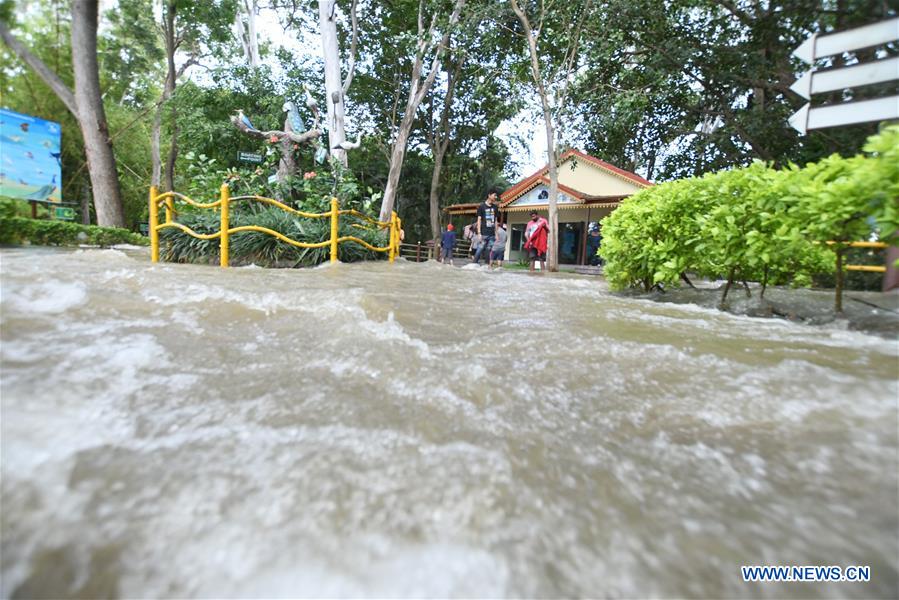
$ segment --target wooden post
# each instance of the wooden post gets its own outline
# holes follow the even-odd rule
[[[894,262],[899,259],[899,247],[891,246],[884,250],[885,260],[885,264],[886,270],[884,274],[882,289],[883,292],[899,287],[899,268],[893,267]]]
[[[835,313],[839,314],[843,311],[842,302],[843,280],[843,247],[838,247],[836,251],[836,265],[835,298]]]
[[[421,244],[420,240],[417,244],[416,258],[416,262],[421,262]]]
[[[220,189],[220,197],[221,201],[220,210],[220,267],[229,267],[229,240],[230,218],[229,206],[230,200],[230,192],[227,184],[223,184]]]

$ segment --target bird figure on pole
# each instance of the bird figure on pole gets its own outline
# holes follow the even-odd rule
[[[299,114],[297,107],[293,101],[286,101],[282,106],[282,111],[287,112],[289,121],[292,128],[295,133],[303,133],[305,130],[304,126]]]
[[[248,118],[244,113],[242,109],[237,109],[237,115],[236,119],[241,124],[247,129],[251,131],[260,131],[254,127]]]
[[[308,107],[312,110],[318,110],[318,103],[316,99],[312,96],[306,84],[303,84],[302,86],[305,93],[306,103],[307,107]]]
[[[323,164],[326,158],[327,158],[328,152],[325,145],[319,142],[314,156],[314,160],[319,164]]]
[[[348,140],[339,143],[331,149],[339,149],[347,151],[359,148],[361,144],[361,134],[358,134],[355,143]]]

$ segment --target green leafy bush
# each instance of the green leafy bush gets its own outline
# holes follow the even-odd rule
[[[893,244],[899,242],[899,126],[891,126],[869,139],[865,149],[868,154],[847,158],[834,155],[801,168],[793,165],[778,171],[758,162],[747,167],[657,185],[638,192],[603,220],[604,241],[599,253],[606,261],[605,273],[613,290],[639,285],[646,291],[656,285],[677,285],[685,272],[728,279],[722,299],[735,281],[750,280],[768,283],[808,285],[813,275],[833,271],[848,250],[847,242],[868,240],[874,234]],[[836,270],[837,310],[841,310],[842,269]]]
[[[96,245],[107,247],[118,244],[149,245],[149,239],[143,236],[124,229],[82,225],[64,221],[42,220],[20,217],[7,217],[5,211],[0,218],[0,244],[9,245],[25,244],[61,246],[76,246],[81,244]]]

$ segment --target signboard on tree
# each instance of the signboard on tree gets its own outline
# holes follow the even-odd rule
[[[32,201],[53,202],[61,202],[61,162],[60,157],[61,129],[58,123],[19,113],[6,109],[0,109],[0,182],[0,195]]]

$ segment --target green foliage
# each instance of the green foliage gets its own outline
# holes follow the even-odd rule
[[[8,205],[4,204],[0,216],[0,244],[11,245],[27,244],[59,246],[96,245],[105,247],[118,244],[149,245],[148,238],[124,229],[82,225],[70,222],[62,221],[33,219],[14,216],[8,217]]]
[[[230,257],[232,264],[256,264],[264,266],[314,266],[330,259],[329,246],[318,248],[298,248],[264,232],[249,231],[233,234],[230,238]],[[230,221],[231,227],[254,225],[271,229],[299,242],[318,243],[330,240],[330,218],[311,219],[299,217],[274,207],[264,207],[259,209],[245,208],[233,211]],[[203,240],[195,238],[175,228],[160,230],[162,260],[177,262],[214,263],[219,257],[219,239]],[[339,236],[353,236],[379,248],[387,245],[387,233],[351,216],[341,216],[339,224]],[[213,234],[219,231],[220,222],[218,213],[206,212],[181,215],[177,221],[200,234]],[[338,258],[344,262],[383,259],[387,254],[373,252],[354,242],[348,241],[339,245]]]
[[[876,131],[876,123],[811,132],[802,137],[790,127],[786,119],[806,101],[787,91],[798,73],[806,69],[790,52],[813,33],[844,29],[896,16],[896,4],[874,0],[849,0],[835,4],[816,0],[771,0],[767,2],[724,2],[717,0],[669,0],[661,10],[658,0],[612,0],[595,5],[582,45],[585,67],[573,90],[580,114],[587,114],[580,138],[586,150],[624,168],[644,170],[649,179],[693,176],[730,167],[747,165],[756,158],[782,166],[791,160],[802,164],[836,153],[849,156],[860,151],[866,137]],[[894,93],[895,84],[886,83],[854,88],[853,101]],[[870,49],[853,54],[862,62],[873,59],[880,50]],[[841,90],[818,98],[835,104],[845,99]],[[833,66],[844,64],[846,57],[835,57]],[[895,47],[883,50],[894,55]]]
[[[21,199],[0,196],[0,218],[25,217],[31,217],[31,206],[29,202]],[[47,209],[43,204],[38,204],[37,209],[37,214],[38,218],[45,218],[49,214]]]
[[[269,182],[269,175],[277,165],[278,152],[271,146],[261,165],[223,168],[215,158],[188,152],[183,157],[185,174],[183,193],[198,202],[209,202],[217,200],[221,184],[228,183],[232,197],[254,195],[279,199],[294,208],[308,212],[324,212],[330,209],[331,197],[338,197],[342,209],[353,209],[368,213],[372,211],[380,197],[380,193],[367,186],[363,189],[353,173],[336,160],[329,160],[328,165],[320,165],[318,169],[289,178],[283,183]],[[198,210],[184,204],[178,211],[188,213]]]
[[[677,285],[682,274],[688,271],[710,277],[723,277],[732,282],[741,280],[808,285],[813,275],[834,269],[833,251],[843,252],[844,245],[824,246],[827,241],[846,242],[867,240],[874,233],[895,243],[899,192],[899,126],[894,126],[871,138],[865,148],[871,154],[845,158],[835,155],[801,168],[794,165],[778,171],[758,162],[747,167],[662,184],[644,190],[624,202],[621,207],[603,220],[604,241],[599,254],[606,260],[605,274],[614,289],[632,286]]]
[[[144,103],[157,95],[152,83],[154,75],[142,72],[151,64],[151,56],[146,56],[145,37],[127,20],[148,3],[142,0],[128,0],[121,9],[130,11],[112,19],[108,30],[101,25],[98,41],[101,83],[110,135],[113,139],[126,223],[132,227],[145,218],[150,160],[150,143],[149,124],[153,112],[143,114]],[[64,201],[78,203],[85,194],[90,195],[90,182],[81,131],[76,119],[54,93],[34,72],[15,57],[5,45],[0,45],[0,87],[3,93],[3,105],[15,111],[60,123],[61,129],[62,197]],[[69,39],[72,16],[65,3],[37,3],[29,9],[28,17],[20,22],[15,33],[72,90],[74,86]],[[108,18],[115,10],[105,13]]]

